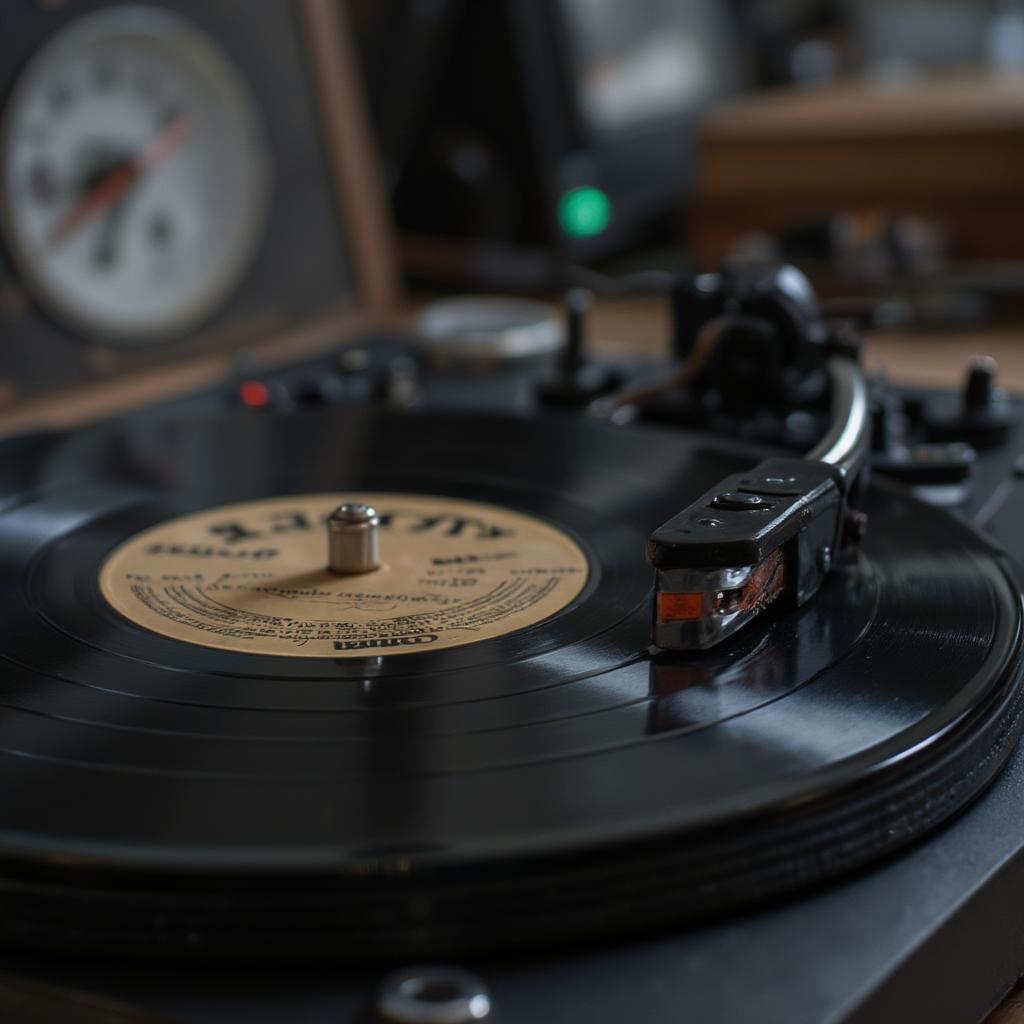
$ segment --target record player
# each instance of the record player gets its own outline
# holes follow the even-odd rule
[[[1021,701],[1021,403],[1000,392],[989,361],[973,362],[962,394],[911,392],[866,379],[850,329],[823,319],[807,282],[794,268],[755,268],[673,282],[673,351],[661,362],[586,359],[587,295],[569,294],[563,331],[513,304],[497,330],[494,305],[441,307],[448,330],[356,334],[354,314],[382,299],[339,271],[383,251],[370,202],[328,185],[358,175],[359,158],[304,116],[276,119],[271,84],[317,82],[321,104],[346,84],[337,7],[328,3],[279,4],[245,21],[231,5],[181,3],[160,8],[84,3],[22,10],[36,48],[21,56],[5,130],[14,143],[5,194],[12,289],[10,436],[0,451],[0,561],[3,565],[0,833],[0,1001],[10,1019],[423,1022],[663,1019],[799,1021],[978,1020],[1011,988],[1023,964],[1024,832],[1019,812]],[[248,202],[305,220],[336,259],[291,265],[298,247],[260,246],[250,224],[203,290],[188,265],[192,188],[167,173],[192,140],[228,148],[194,156],[204,172],[275,131],[301,132],[304,192],[249,166]],[[146,119],[138,142],[61,142],[67,102],[110,114],[119,81]],[[281,297],[309,287],[281,337],[240,347],[235,313],[280,275]],[[143,263],[181,269],[164,317],[140,324],[124,247],[145,244]],[[58,380],[18,366],[36,343],[77,354]],[[155,125],[137,76],[147,69],[179,100]],[[281,43],[281,67],[251,62],[263,32]],[[115,397],[143,395],[146,409],[112,409]],[[72,151],[71,176],[43,158]],[[167,205],[176,181],[188,201]]]

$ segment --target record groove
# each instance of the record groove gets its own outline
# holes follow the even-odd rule
[[[1020,596],[999,558],[971,528],[887,485],[872,489],[864,554],[835,572],[816,600],[800,610],[781,607],[713,652],[683,656],[647,652],[650,575],[642,556],[645,533],[724,475],[751,464],[750,453],[673,433],[605,428],[572,420],[481,420],[468,432],[461,417],[328,413],[305,417],[181,422],[87,432],[53,448],[28,500],[0,509],[0,566],[19,585],[4,592],[0,750],[9,784],[0,794],[0,938],[70,948],[166,953],[416,955],[538,943],[696,918],[816,882],[899,847],[961,809],[994,777],[1020,731]],[[492,503],[545,521],[575,539],[591,562],[589,583],[564,609],[517,632],[447,649],[373,658],[288,658],[211,649],[158,635],[118,615],[99,591],[100,568],[111,551],[140,530],[191,511],[264,497],[353,491],[417,493]]]

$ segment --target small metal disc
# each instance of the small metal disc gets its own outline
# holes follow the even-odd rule
[[[548,356],[560,350],[564,343],[564,328],[555,312],[544,303],[525,299],[501,296],[467,296],[437,301],[427,306],[417,319],[416,334],[436,365],[486,369],[498,363]]]

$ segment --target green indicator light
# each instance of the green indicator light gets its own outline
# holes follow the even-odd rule
[[[604,231],[611,219],[611,204],[607,195],[597,187],[578,187],[567,192],[560,198],[558,206],[558,218],[560,226],[567,236],[578,238],[592,237]]]

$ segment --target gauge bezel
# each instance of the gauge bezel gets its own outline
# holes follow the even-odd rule
[[[269,217],[272,166],[265,128],[249,88],[229,54],[205,32],[176,12],[133,4],[126,4],[85,14],[68,23],[33,51],[17,75],[0,117],[0,235],[23,286],[44,312],[91,341],[130,350],[177,340],[207,322],[227,304],[259,250]],[[246,146],[251,175],[239,220],[239,230],[202,289],[196,291],[187,305],[175,315],[163,316],[151,325],[129,326],[83,311],[79,304],[66,298],[26,251],[9,206],[13,198],[6,187],[9,148],[19,107],[29,95],[38,75],[63,54],[74,54],[99,42],[134,37],[144,39],[147,45],[169,49],[185,66],[206,77],[227,100],[238,121],[239,136]]]

